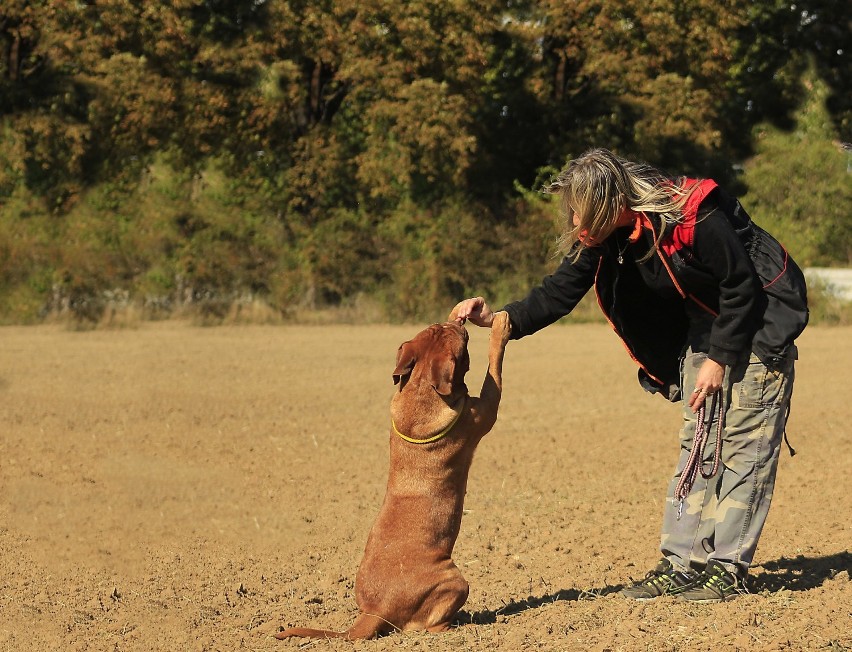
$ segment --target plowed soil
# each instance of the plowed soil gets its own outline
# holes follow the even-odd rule
[[[200,328],[172,321],[125,330],[74,332],[58,327],[0,328],[0,651],[305,650],[708,650],[852,650],[852,516],[851,329],[810,327],[799,341],[800,359],[788,433],[798,455],[783,450],[774,501],[752,571],[752,593],[718,605],[696,606],[667,598],[640,604],[620,597],[617,590],[655,565],[664,492],[676,461],[680,408],[639,389],[633,364],[605,325],[559,325],[507,346],[503,402],[496,427],[480,444],[471,472],[465,514],[454,557],[471,585],[469,600],[448,634],[395,633],[373,642],[274,640],[280,626],[301,625],[344,630],[355,618],[354,581],[366,537],[385,491],[392,374],[397,346],[425,326],[259,326]],[[486,367],[487,331],[471,327],[469,387],[476,394]]]

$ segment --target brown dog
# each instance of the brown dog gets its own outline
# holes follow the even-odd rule
[[[469,364],[467,332],[451,312],[448,323],[432,325],[399,347],[393,378],[399,388],[391,401],[390,468],[385,498],[369,536],[355,582],[356,600],[361,614],[345,633],[304,628],[289,628],[275,635],[280,639],[293,636],[321,638],[330,637],[354,639],[372,638],[394,630],[446,631],[468,596],[469,586],[450,557],[459,532],[467,480],[475,448],[496,421],[502,386],[502,362],[510,328],[507,313],[498,311],[491,328],[488,368],[479,398],[469,396],[464,380]]]

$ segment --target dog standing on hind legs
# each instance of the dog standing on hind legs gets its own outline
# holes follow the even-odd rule
[[[496,312],[490,335],[487,372],[478,398],[469,396],[464,377],[469,368],[468,333],[453,312],[446,323],[430,326],[399,347],[393,378],[398,387],[391,402],[390,464],[386,496],[369,535],[355,582],[356,601],[360,612],[354,624],[345,632],[293,627],[275,634],[280,639],[291,637],[371,639],[394,630],[446,631],[468,597],[469,585],[450,557],[459,532],[469,470],[478,441],[491,430],[496,420],[502,389],[502,362],[511,327],[506,312]]]

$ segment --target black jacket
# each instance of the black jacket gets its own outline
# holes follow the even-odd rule
[[[630,228],[619,229],[599,246],[586,248],[575,262],[570,251],[557,270],[523,299],[504,306],[511,319],[513,340],[532,334],[570,312],[593,285],[601,309],[639,367],[639,380],[648,391],[661,392],[671,400],[680,399],[680,360],[687,345],[728,366],[753,351],[770,369],[794,352],[793,343],[808,322],[805,276],[774,237],[753,223],[738,201],[720,190],[713,181],[699,181],[692,208],[685,208],[683,222],[668,226],[658,249],[646,262],[636,263],[652,249],[662,221],[652,213],[642,215],[643,226],[636,242],[629,242]]]

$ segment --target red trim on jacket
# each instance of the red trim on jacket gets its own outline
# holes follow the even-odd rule
[[[675,224],[670,234],[661,242],[661,246],[666,255],[671,257],[673,253],[687,247],[693,247],[695,226],[699,206],[709,193],[719,185],[711,179],[686,179],[682,186],[684,190],[692,189],[682,210],[683,217],[681,222]]]
[[[789,259],[789,253],[784,246],[779,244],[784,253],[784,263],[782,268],[778,275],[770,281],[762,286],[764,290],[770,287],[776,282],[787,272],[787,268]]]
[[[691,248],[694,243],[696,225],[699,206],[704,200],[718,185],[713,179],[698,180],[687,178],[681,186],[686,190],[692,189],[682,210],[682,220],[674,225],[669,234],[663,239],[657,252],[669,276],[680,295],[684,298],[689,298],[705,311],[714,316],[718,316],[718,312],[712,309],[691,294],[687,294],[682,288],[670,266],[669,261],[673,254],[685,248]],[[652,224],[651,226],[655,241],[657,236]]]

